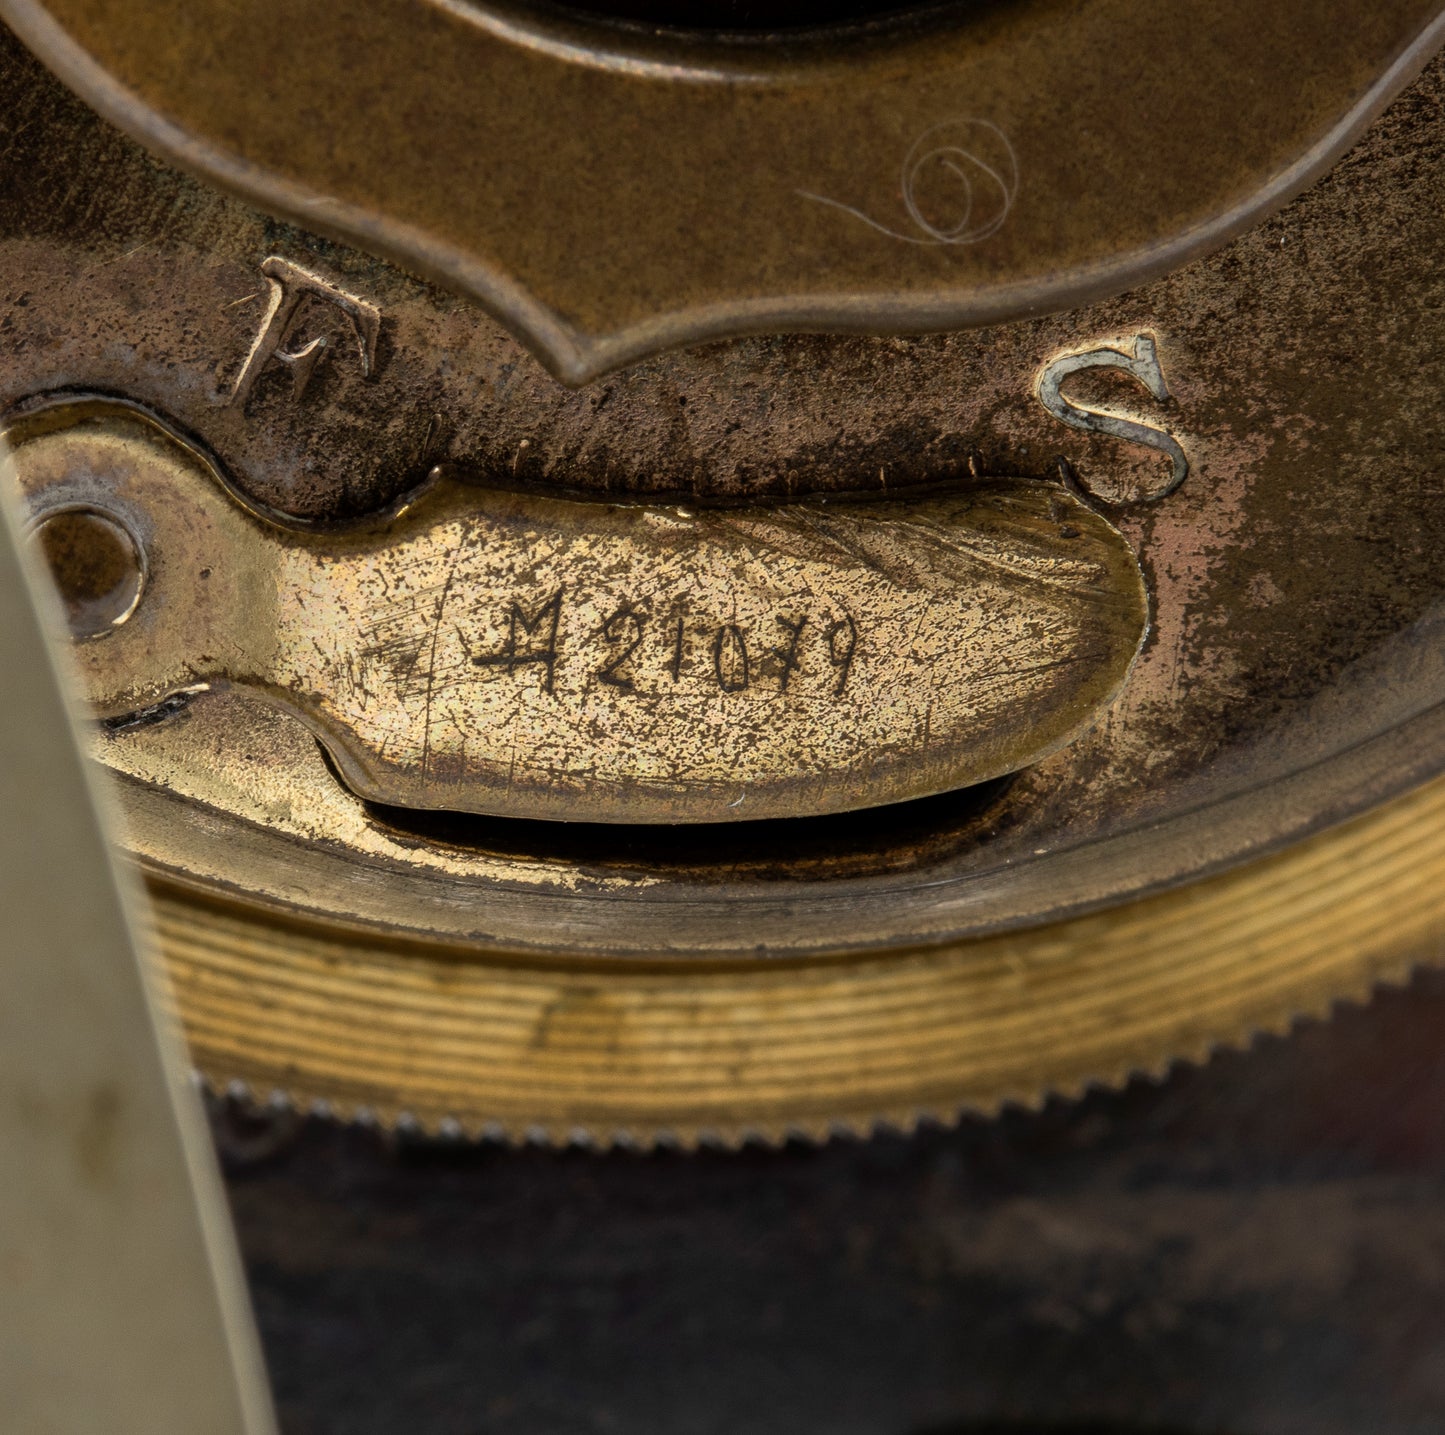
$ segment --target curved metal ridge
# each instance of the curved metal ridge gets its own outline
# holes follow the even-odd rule
[[[1045,928],[889,956],[769,965],[531,963],[455,948],[406,947],[334,928],[276,925],[160,885],[156,925],[197,1066],[219,1087],[232,1083],[343,1117],[509,1139],[635,1145],[811,1138],[985,1111],[1154,1072],[1291,1023],[1445,955],[1445,778],[1281,853],[1185,888]]]
[[[1265,11],[1250,0],[1153,6],[1130,0],[1067,7],[1039,0],[859,44],[816,40],[719,46],[691,39],[637,38],[583,24],[523,22],[481,5],[388,0],[351,8],[171,0],[0,0],[0,12],[46,63],[110,119],[176,161],[274,211],[395,258],[479,300],[518,332],[561,377],[575,384],[667,346],[738,333],[797,328],[876,331],[961,327],[1076,305],[1137,284],[1232,236],[1311,182],[1419,69],[1445,33],[1437,0],[1393,0],[1368,7],[1321,0]]]

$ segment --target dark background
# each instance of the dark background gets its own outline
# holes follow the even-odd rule
[[[1237,1435],[1424,1435],[1445,1429],[1445,974],[1430,974],[1361,1008],[1152,1083],[943,1130],[771,1150],[603,1154],[415,1141],[328,1123],[214,1113],[285,1435],[986,1435],[1222,1432]]]

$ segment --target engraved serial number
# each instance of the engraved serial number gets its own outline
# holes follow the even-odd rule
[[[536,674],[545,693],[555,692],[557,670],[568,642],[585,647],[596,660],[588,673],[594,681],[622,693],[656,695],[671,686],[701,681],[728,695],[760,688],[785,694],[801,683],[822,687],[834,700],[843,697],[859,650],[859,627],[850,613],[841,609],[820,612],[801,609],[771,614],[771,622],[747,624],[690,615],[675,605],[663,608],[624,599],[598,624],[570,624],[565,586],[539,599],[512,597],[495,625],[501,636],[495,647],[484,647],[475,633],[458,626],[457,634],[473,666],[489,674]],[[646,680],[649,667],[656,674],[653,683]]]
[[[690,511],[666,505],[609,505],[437,483],[384,525],[294,536],[242,506],[205,452],[131,406],[67,397],[10,431],[11,453],[33,512],[83,501],[126,522],[139,505],[165,563],[152,569],[143,619],[76,647],[88,697],[102,720],[143,712],[201,684],[237,684],[303,722],[320,739],[350,790],[376,803],[543,819],[675,823],[803,816],[903,800],[986,781],[1051,752],[1095,720],[1126,679],[1148,626],[1144,576],[1124,535],[1065,486],[980,475],[954,489],[897,501],[816,503]],[[121,725],[108,741],[142,741],[150,726]]]

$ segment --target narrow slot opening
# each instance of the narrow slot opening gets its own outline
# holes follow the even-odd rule
[[[703,39],[740,40],[794,40],[811,35],[834,36],[852,31],[867,32],[916,20],[946,20],[995,8],[1006,0],[514,0],[518,8],[543,15],[576,16],[654,32],[661,31]]]
[[[534,863],[554,864],[598,875],[634,875],[698,881],[842,879],[925,868],[980,843],[997,833],[1009,819],[1005,798],[1015,774],[956,791],[842,814],[710,824],[619,824],[535,820],[390,806],[359,799],[372,821],[398,841]],[[342,779],[327,755],[327,765],[340,783]]]

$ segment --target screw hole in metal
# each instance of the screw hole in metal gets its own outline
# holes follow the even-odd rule
[[[126,525],[112,515],[90,506],[74,505],[47,512],[34,523],[31,532],[53,578],[71,634],[78,640],[102,636],[126,622],[138,607],[145,584],[145,565],[142,547]]]

